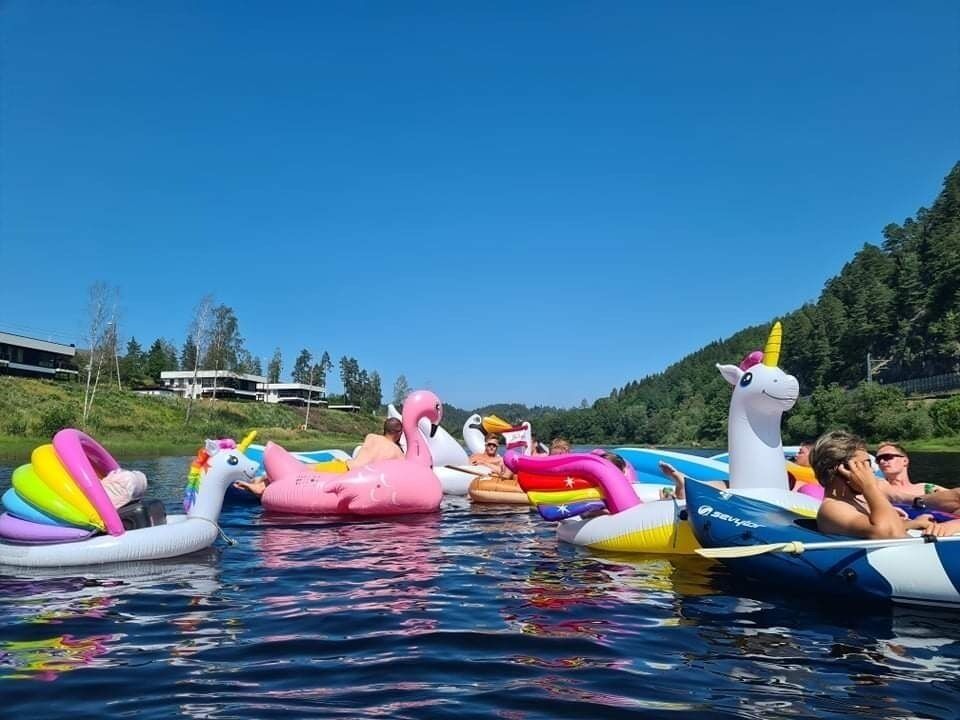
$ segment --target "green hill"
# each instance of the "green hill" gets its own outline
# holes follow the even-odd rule
[[[382,427],[382,418],[311,408],[308,431],[299,429],[305,422],[305,410],[264,403],[199,400],[194,403],[190,425],[185,425],[186,401],[178,398],[142,396],[126,391],[98,389],[86,431],[117,455],[162,454],[193,451],[205,438],[232,437],[238,440],[250,430],[258,430],[257,442],[273,440],[291,449],[341,448],[351,450],[369,432],[378,432]],[[0,376],[0,456],[15,460],[25,459],[32,447],[46,441],[61,427],[80,426],[83,392],[82,385]]]
[[[784,439],[788,442],[812,438],[829,429],[848,428],[870,439],[927,440],[938,437],[945,446],[960,447],[960,397],[928,403],[909,399],[902,391],[885,383],[960,372],[960,166],[958,162],[945,179],[942,191],[930,208],[919,208],[915,217],[883,228],[883,245],[865,244],[837,276],[827,281],[818,300],[765,325],[746,328],[730,337],[710,343],[661,372],[626,384],[587,408],[568,410],[501,405],[478,409],[481,415],[497,411],[508,421],[530,419],[541,438],[564,436],[576,442],[606,444],[635,443],[724,446],[730,390],[716,369],[715,363],[737,363],[750,350],[762,348],[772,322],[780,318],[785,331],[780,366],[798,378],[803,397],[785,419]],[[445,412],[445,423],[459,430],[466,415],[455,408]],[[864,383],[868,353],[874,362],[873,383]]]

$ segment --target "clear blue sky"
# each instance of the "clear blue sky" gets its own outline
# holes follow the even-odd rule
[[[812,301],[857,249],[934,199],[960,151],[960,3],[944,2],[489,2],[54,2],[11,0],[0,4],[0,329],[80,342],[89,285],[102,279],[120,290],[122,335],[148,345],[160,335],[181,346],[196,303],[205,292],[235,309],[248,348],[265,362],[279,345],[287,375],[300,348],[351,356],[382,375],[386,400],[399,373],[463,409],[504,401],[571,406],[656,371],[709,342]]]

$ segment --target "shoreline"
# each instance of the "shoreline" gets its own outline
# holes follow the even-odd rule
[[[117,460],[135,460],[178,455],[189,456],[194,455],[203,442],[202,440],[149,440],[125,437],[106,438],[98,437],[97,439]],[[279,438],[273,440],[290,451],[303,451],[323,449],[340,449],[349,453],[363,440],[336,434],[313,434],[308,438]],[[9,464],[21,464],[30,462],[30,456],[34,448],[50,442],[50,438],[29,438],[0,436],[0,463]],[[273,438],[265,437],[263,443]],[[256,442],[261,442],[261,438],[257,437]]]

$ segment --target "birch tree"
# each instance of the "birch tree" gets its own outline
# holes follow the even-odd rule
[[[194,316],[188,331],[188,336],[193,352],[193,372],[186,413],[185,423],[189,425],[193,403],[195,399],[197,378],[201,360],[205,353],[209,337],[213,307],[213,296],[208,294],[202,297],[194,311]]]
[[[238,352],[243,348],[243,339],[239,332],[237,318],[232,308],[225,305],[219,305],[211,309],[211,326],[208,331],[208,345],[205,361],[205,365],[215,371],[214,384],[212,399],[216,400],[216,384],[220,370],[233,370],[237,367]]]
[[[97,388],[109,349],[115,346],[116,320],[119,301],[119,291],[115,288],[111,288],[102,281],[98,281],[89,287],[88,294],[86,340],[89,347],[89,355],[87,363],[81,422],[85,430],[92,411]]]

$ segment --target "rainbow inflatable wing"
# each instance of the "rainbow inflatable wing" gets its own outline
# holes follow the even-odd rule
[[[544,519],[555,521],[604,510],[616,513],[640,503],[629,478],[612,463],[596,453],[580,453],[546,456],[533,456],[521,455],[514,451],[504,455],[505,464],[513,471],[517,473],[519,484]]]
[[[123,534],[123,527],[118,514],[101,483],[101,478],[119,467],[116,461],[101,445],[79,430],[68,428],[58,432],[51,443],[37,447],[31,455],[31,462],[17,468],[13,473],[12,488],[5,493],[2,500],[6,512],[0,515],[0,538],[17,542],[38,543],[63,542],[81,540],[101,531],[116,535]]]

